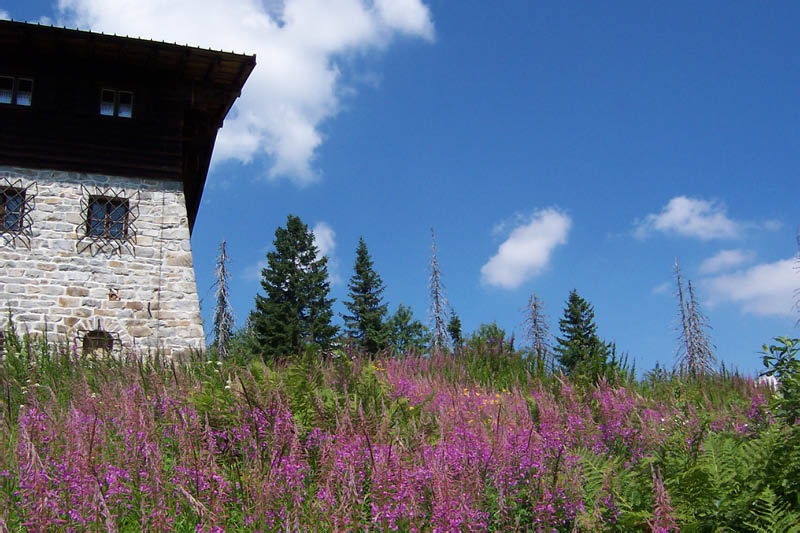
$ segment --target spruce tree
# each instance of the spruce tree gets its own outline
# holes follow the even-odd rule
[[[397,354],[405,354],[410,350],[420,351],[424,350],[430,338],[430,333],[427,327],[421,322],[414,318],[412,309],[410,307],[400,304],[394,314],[387,320],[386,327],[389,345]]]
[[[363,238],[359,238],[353,274],[348,285],[349,291],[349,301],[344,302],[349,314],[343,316],[347,335],[357,340],[362,348],[370,353],[374,353],[386,346],[388,332],[384,326],[384,322],[387,312],[387,305],[382,302],[382,294],[385,288],[379,275],[375,272],[372,261]]]
[[[576,290],[572,290],[568,299],[563,318],[559,322],[560,330],[563,336],[558,338],[558,346],[554,349],[558,354],[558,360],[563,370],[568,374],[572,373],[585,364],[605,363],[608,353],[608,346],[597,337],[597,327],[594,321],[594,310],[590,303],[579,296]]]
[[[462,343],[462,325],[460,319],[455,312],[451,310],[450,320],[447,327],[448,332],[453,345],[454,351],[460,347]]]
[[[313,234],[298,216],[288,215],[286,228],[279,227],[275,232],[274,251],[267,253],[267,265],[262,271],[262,286],[266,296],[257,295],[255,308],[251,315],[250,323],[254,337],[265,360],[297,353],[305,342],[311,342],[324,349],[328,348],[337,332],[337,328],[331,324],[333,299],[329,298],[329,286],[326,256],[319,257]]]

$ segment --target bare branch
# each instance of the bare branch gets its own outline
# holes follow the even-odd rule
[[[447,332],[448,312],[449,307],[445,295],[444,286],[441,279],[441,272],[438,260],[434,229],[431,227],[431,259],[429,267],[430,269],[430,318],[432,326],[432,340],[431,349],[440,351],[448,346],[448,336]]]
[[[534,292],[529,298],[527,305],[523,307],[524,315],[524,319],[525,335],[532,345],[533,350],[537,357],[546,362],[550,362],[552,355],[551,335],[547,321],[547,317],[544,311],[544,305],[540,298]]]
[[[216,302],[214,316],[214,335],[220,360],[226,358],[228,354],[228,344],[233,331],[234,323],[233,312],[230,303],[230,297],[228,283],[230,276],[228,265],[229,261],[226,250],[226,241],[222,240],[219,248],[220,252],[216,264],[216,269],[215,294]]]
[[[701,312],[691,280],[687,281],[688,302],[684,293],[684,284],[677,258],[674,265],[676,281],[676,294],[679,305],[679,340],[680,340],[676,356],[677,362],[676,364],[682,372],[686,372],[693,377],[713,372],[716,360],[707,330],[711,329],[707,319]]]

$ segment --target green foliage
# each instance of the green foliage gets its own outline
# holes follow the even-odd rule
[[[623,458],[606,455],[599,455],[587,449],[578,450],[583,480],[582,487],[585,500],[584,510],[577,519],[583,531],[596,530],[609,521],[617,521],[623,531],[643,530],[652,516],[650,476],[647,475],[647,463],[641,463],[635,468],[626,468]]]
[[[767,486],[758,496],[752,504],[752,509],[748,518],[744,521],[744,525],[752,531],[763,533],[795,533],[800,532],[800,514],[790,512],[788,503],[779,503],[777,495]]]
[[[372,261],[363,238],[359,238],[353,274],[348,285],[349,291],[348,295],[349,300],[344,303],[350,314],[343,315],[347,335],[358,340],[360,347],[369,353],[374,353],[385,347],[387,342],[388,332],[384,326],[384,322],[387,312],[387,305],[382,302],[382,294],[385,288],[379,275],[375,272]]]
[[[480,327],[458,359],[431,355],[401,362],[387,358],[349,357],[338,351],[324,360],[315,346],[269,365],[238,347],[226,361],[210,361],[202,353],[168,361],[156,353],[115,358],[83,355],[67,343],[53,344],[8,330],[4,357],[0,362],[0,408],[4,430],[0,434],[0,471],[16,472],[25,454],[20,454],[19,405],[41,405],[51,424],[65,423],[81,404],[90,426],[76,419],[74,434],[90,431],[94,393],[105,402],[110,391],[139,391],[129,398],[132,418],[155,419],[155,436],[168,427],[182,431],[183,437],[157,440],[167,485],[181,464],[193,471],[199,460],[232,483],[224,524],[227,531],[269,530],[267,523],[243,524],[243,515],[260,488],[241,489],[260,475],[267,479],[290,453],[306,469],[295,501],[278,478],[276,492],[265,499],[301,516],[299,528],[336,529],[327,516],[314,515],[325,473],[335,461],[330,453],[335,439],[315,441],[311,432],[346,435],[348,445],[362,439],[359,471],[365,476],[346,488],[358,492],[352,521],[369,529],[374,505],[392,497],[392,477],[406,467],[410,451],[432,446],[459,453],[440,465],[445,470],[461,468],[452,480],[443,472],[438,491],[453,487],[476,495],[476,508],[488,516],[486,530],[535,530],[546,505],[574,509],[576,514],[546,527],[560,531],[650,531],[656,522],[658,495],[668,502],[669,516],[684,531],[800,531],[800,432],[792,417],[792,391],[773,394],[734,374],[724,373],[687,378],[674,372],[652,371],[644,381],[575,385],[577,376],[534,375],[536,358],[514,350],[501,329],[491,324]],[[24,488],[16,476],[0,476],[0,523],[12,531],[23,530],[19,492]],[[795,341],[780,340],[766,356],[767,367],[785,383],[794,378]],[[208,519],[178,493],[167,505],[176,530],[202,529]],[[265,416],[262,431],[247,427],[256,437],[247,463],[225,435],[227,430],[256,422],[241,415],[249,411]],[[119,516],[115,525],[119,531],[134,531],[154,503],[143,500]],[[123,428],[111,422],[102,438],[114,444],[99,461],[115,462],[113,454],[125,449]],[[279,411],[295,422],[279,440],[273,432]],[[502,485],[494,460],[525,482]],[[449,448],[456,423],[467,432],[467,446]],[[422,518],[397,523],[400,530],[433,528]],[[431,516],[434,495],[425,493],[421,516]],[[58,458],[58,436],[41,449]],[[204,443],[212,443],[213,454],[192,456]],[[96,406],[111,412],[110,421],[123,411],[109,404]],[[529,453],[538,460],[524,468],[519,461]],[[138,492],[141,480],[131,479],[125,487]],[[433,448],[427,460],[449,457]],[[479,429],[464,419],[481,414]],[[327,478],[338,499],[346,494]],[[388,523],[377,521],[373,529],[389,529]],[[197,425],[187,429],[188,411]],[[75,451],[76,458],[88,457],[85,449]],[[237,333],[243,347],[247,331]],[[481,444],[482,454],[469,455]],[[656,484],[654,471],[664,478]]]
[[[768,346],[764,345],[763,363],[767,369],[762,375],[776,377],[780,385],[780,394],[776,396],[774,406],[777,415],[782,417],[790,426],[800,420],[800,339],[783,336],[775,339],[779,344]]]
[[[428,328],[413,316],[413,312],[410,307],[400,304],[395,312],[388,320],[386,324],[387,336],[388,345],[398,354],[405,354],[412,351],[420,352],[425,350],[430,340],[430,334]]]
[[[555,349],[558,355],[558,360],[562,368],[567,374],[578,373],[596,373],[603,367],[608,355],[608,347],[597,335],[597,327],[594,321],[594,309],[586,300],[579,296],[576,290],[571,290],[563,317],[559,322],[560,330],[563,336],[558,338],[558,345]]]
[[[453,312],[448,323],[447,330],[453,345],[454,349],[460,346],[462,342],[462,326],[461,322],[459,318],[455,312]]]
[[[327,421],[325,409],[322,410],[321,417],[315,400],[317,396],[328,397],[330,392],[327,388],[323,391],[323,378],[320,358],[317,353],[318,349],[312,346],[307,346],[304,351],[291,357],[290,362],[284,373],[284,382],[289,398],[294,420],[298,427],[304,432],[309,430],[318,422]]]
[[[513,338],[506,340],[506,332],[495,323],[482,324],[470,337],[460,354],[459,361],[463,366],[471,379],[482,385],[500,389],[528,383],[533,374],[547,379],[543,368],[537,366],[537,359],[522,351],[514,350]],[[543,372],[538,375],[537,369]]]
[[[487,353],[514,352],[513,340],[506,340],[506,331],[498,326],[496,322],[488,323],[484,323],[480,324],[477,330],[472,334],[467,342],[472,349]]]
[[[278,228],[275,233],[274,250],[267,254],[267,265],[262,271],[262,286],[266,296],[257,295],[254,309],[250,317],[251,328],[258,347],[265,361],[298,353],[304,343],[310,342],[324,349],[329,347],[338,329],[331,324],[333,299],[329,299],[329,286],[326,256],[319,257],[313,234],[297,216],[288,215],[286,228]]]

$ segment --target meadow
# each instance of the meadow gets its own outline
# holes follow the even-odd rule
[[[2,419],[0,435],[0,531],[512,531],[797,531],[800,520],[800,440],[790,395],[775,392],[751,378],[726,371],[690,378],[656,368],[639,378],[625,368],[590,379],[554,373],[547,363],[503,344],[469,345],[455,354],[385,354],[371,357],[341,349],[323,355],[312,349],[271,365],[237,353],[222,362],[201,354],[171,361],[154,354],[82,355],[75,346],[49,344],[8,332],[0,371]],[[785,362],[797,352],[786,338],[773,349]]]

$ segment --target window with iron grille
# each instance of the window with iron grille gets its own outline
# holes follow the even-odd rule
[[[100,329],[95,329],[85,333],[82,344],[82,355],[91,355],[100,353],[107,354],[113,350],[114,344],[114,337],[109,333]]]
[[[127,118],[132,118],[133,98],[133,93],[129,91],[122,91],[111,89],[101,89],[100,115]]]
[[[32,105],[33,83],[33,79],[10,77],[12,76],[0,76],[0,104],[8,104],[28,107]]]
[[[126,239],[128,236],[128,223],[129,203],[127,199],[123,198],[112,198],[101,196],[90,196],[88,205],[87,222],[86,226],[87,230],[87,236],[93,237],[113,239]]]
[[[25,190],[14,187],[0,187],[0,232],[18,232],[22,231],[25,202]]]

